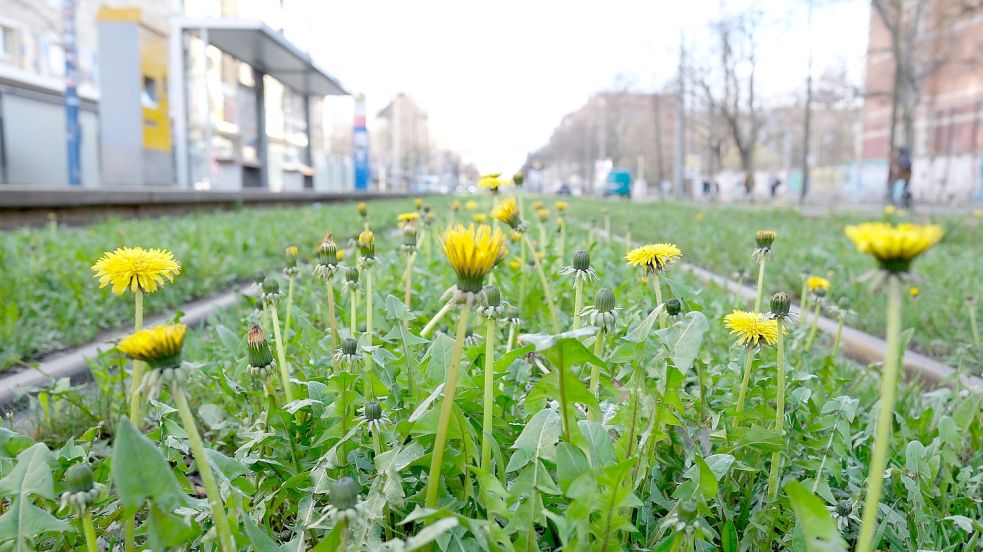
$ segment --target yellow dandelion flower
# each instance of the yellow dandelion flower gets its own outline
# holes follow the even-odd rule
[[[176,324],[172,325],[163,325],[138,331],[120,341],[116,348],[131,358],[146,362],[156,368],[166,368],[175,367],[180,364],[180,357],[187,329],[186,324]]]
[[[909,295],[913,298],[917,298],[921,293],[920,289],[917,287],[913,287],[909,288]]]
[[[935,225],[900,224],[896,225],[880,222],[873,222],[847,226],[845,230],[846,235],[856,246],[859,251],[873,256],[878,262],[881,269],[891,273],[907,272],[913,260],[940,241],[944,233],[943,227]]]
[[[544,208],[545,207],[545,203],[541,200],[537,200],[532,202],[532,208],[535,210],[539,210]]]
[[[512,231],[509,235],[509,240],[512,242],[517,242],[521,240],[522,238],[522,233],[516,231]]]
[[[416,198],[414,201],[414,206],[418,209],[422,207],[423,205],[423,200],[419,198]]]
[[[903,209],[899,209],[897,212],[897,214],[899,218],[903,218],[907,216],[907,211]]]
[[[346,253],[344,249],[338,249],[335,254],[336,258],[339,262],[344,260]]]
[[[568,206],[567,202],[563,201],[556,201],[554,204],[555,209],[560,213],[562,213],[566,210]]]
[[[493,192],[497,192],[500,188],[513,185],[513,181],[501,178],[501,173],[490,173],[492,174],[482,175],[477,183],[477,187],[480,188],[488,189]]]
[[[510,268],[517,271],[521,268],[521,261],[518,259],[512,259],[509,263]]]
[[[536,215],[541,222],[545,222],[549,218],[550,214],[550,210],[543,208],[538,208],[536,211]]]
[[[140,247],[129,248],[124,247],[105,253],[91,268],[95,277],[99,278],[99,287],[102,288],[111,283],[113,294],[123,294],[128,288],[133,292],[153,293],[166,282],[173,282],[175,276],[179,274],[181,266],[174,258],[172,252],[161,249],[152,249],[146,250]]]
[[[828,279],[818,276],[813,276],[809,277],[806,281],[806,285],[810,291],[815,291],[819,290],[826,291],[830,288],[830,282]]]
[[[494,218],[510,226],[511,228],[516,229],[521,223],[518,212],[517,202],[515,198],[510,196],[499,202],[493,209],[491,213]]]
[[[477,213],[472,216],[473,221],[476,223],[482,224],[487,222],[488,218],[484,213]]]
[[[417,211],[412,211],[398,214],[397,219],[400,226],[414,223],[420,219],[420,213]]]
[[[731,334],[738,336],[738,342],[743,346],[749,348],[757,346],[763,342],[768,345],[775,345],[778,335],[777,320],[771,319],[766,314],[737,310],[725,316],[724,321]]]
[[[983,218],[983,209],[981,209],[977,208],[973,210],[973,215],[978,218]]]
[[[364,219],[367,215],[367,206],[365,202],[359,202],[356,207],[359,214]]]
[[[476,201],[472,200],[468,200],[465,204],[465,208],[470,211],[475,211],[478,207],[478,205]]]
[[[461,201],[456,199],[452,202],[451,207],[454,212],[458,212],[461,209],[462,205]]]
[[[448,228],[442,237],[442,245],[448,260],[458,277],[457,287],[460,291],[474,293],[481,291],[484,278],[505,255],[505,236],[498,228],[493,232],[489,226],[481,225],[476,228],[473,224],[465,227],[461,224]]]
[[[895,206],[891,205],[886,205],[884,208],[884,214],[888,216],[891,216],[895,214],[897,210]]]
[[[368,230],[365,230],[360,233],[357,240],[357,243],[359,250],[363,257],[369,258],[374,257],[375,252],[374,233]]]
[[[288,257],[297,257],[298,253],[298,247],[296,246],[290,246],[285,249],[285,255]]]
[[[676,245],[667,243],[656,243],[642,246],[632,250],[627,254],[625,258],[629,266],[636,266],[643,267],[646,272],[662,272],[682,256],[682,252]]]

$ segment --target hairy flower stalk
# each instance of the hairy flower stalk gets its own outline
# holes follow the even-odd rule
[[[753,310],[755,312],[760,312],[761,308],[765,271],[766,259],[772,255],[772,247],[773,243],[777,237],[777,232],[770,230],[758,230],[755,235],[755,239],[757,247],[751,257],[759,261],[756,297]]]
[[[966,305],[969,323],[974,347],[978,349],[981,347],[981,338],[977,323],[976,301],[976,297],[971,295],[966,298]]]
[[[457,276],[455,299],[463,303],[457,327],[451,363],[447,370],[438,420],[437,432],[431,459],[425,502],[427,508],[436,508],[440,486],[440,478],[450,419],[453,409],[462,353],[468,327],[468,321],[476,296],[482,291],[484,279],[506,254],[505,238],[500,230],[493,231],[486,224],[476,228],[472,225],[468,227],[458,225],[447,229],[442,240],[443,251]]]
[[[368,231],[365,231],[358,235],[358,249],[362,256],[359,261],[365,273],[365,334],[368,338],[368,344],[372,345],[372,267],[376,265],[375,252],[375,235]]]
[[[806,286],[813,296],[814,308],[812,315],[810,330],[804,348],[804,353],[810,353],[813,343],[818,331],[818,320],[820,316],[821,305],[829,289],[830,283],[827,279],[817,276],[812,276],[806,280]]]
[[[334,277],[338,268],[338,250],[330,232],[327,232],[318,249],[318,263],[314,270],[316,276],[324,280],[328,301],[328,316],[332,347],[337,347],[339,340],[337,325],[335,300]]]
[[[273,329],[275,346],[281,382],[287,402],[293,401],[293,395],[290,383],[291,370],[286,361],[285,348],[280,329],[280,324],[278,316],[278,302],[282,294],[281,294],[278,281],[271,277],[267,277],[262,284],[264,306],[269,312],[271,316],[271,324]]]
[[[616,299],[614,294],[609,288],[601,288],[596,294],[593,307],[586,309],[583,313],[590,325],[598,329],[595,340],[593,353],[595,357],[600,358],[603,351],[605,334],[614,332],[618,325],[620,309],[616,307]],[[592,395],[598,396],[600,365],[592,364],[589,382],[589,389]]]
[[[485,342],[482,439],[480,468],[486,472],[490,472],[491,448],[491,443],[493,428],[494,388],[494,355],[496,335],[496,324],[504,312],[500,291],[496,286],[490,285],[484,289],[482,296],[484,303],[479,312],[485,320],[486,329]]]
[[[584,250],[579,250],[574,255],[572,265],[564,267],[560,272],[561,275],[573,277],[574,282],[575,292],[573,324],[573,329],[578,329],[581,325],[581,312],[583,309],[583,285],[585,281],[591,281],[597,277],[591,265],[591,261],[589,253]]]
[[[612,235],[611,234],[611,229],[609,209],[603,207],[602,212],[604,223],[605,242],[610,243]]]
[[[776,399],[775,430],[779,436],[784,437],[785,374],[784,347],[784,322],[790,318],[791,298],[784,292],[776,292],[771,299],[771,317],[776,323]],[[780,480],[781,460],[782,462],[781,452],[776,451],[772,453],[768,488],[769,496],[774,500],[777,496]]]
[[[643,267],[644,275],[653,277],[653,286],[656,297],[657,306],[663,304],[662,290],[659,275],[673,264],[682,256],[682,252],[676,245],[668,243],[655,243],[636,248],[628,252],[625,258],[629,266]],[[660,329],[665,329],[667,325],[666,316],[664,310],[659,316]]]
[[[297,264],[298,248],[295,246],[286,247],[285,253],[287,262],[284,272],[288,279],[288,286],[283,335],[285,339],[289,339],[290,329],[292,318],[292,311],[294,287],[295,279],[299,272]]]
[[[552,290],[550,286],[542,264],[542,261],[536,253],[536,250],[529,240],[528,235],[523,234],[523,239],[526,243],[528,248],[533,252],[532,256],[533,262],[538,274],[542,286],[544,291],[544,295],[550,316],[551,327],[554,334],[560,333],[559,321]]]
[[[102,486],[95,483],[92,470],[84,461],[80,463],[74,464],[65,471],[66,490],[61,497],[61,508],[71,510],[82,518],[83,526],[83,535],[85,540],[87,552],[98,552],[97,540],[90,510],[90,505],[98,498]]]
[[[855,552],[870,552],[874,545],[874,536],[877,525],[878,511],[891,437],[900,358],[901,313],[903,297],[901,287],[902,279],[907,277],[913,260],[940,241],[944,232],[940,226],[926,225],[875,223],[865,223],[846,227],[845,233],[861,252],[875,257],[880,270],[878,278],[887,285],[886,343],[874,444],[871,453],[862,521],[856,545]]]
[[[770,319],[762,313],[736,310],[726,316],[724,321],[731,334],[737,336],[739,344],[746,349],[743,377],[736,405],[736,414],[742,414],[752,371],[755,351],[762,342],[768,345],[774,345],[777,341],[778,325],[776,320]]]
[[[143,328],[143,297],[145,293],[154,294],[160,287],[170,282],[180,273],[181,267],[179,262],[175,260],[171,252],[163,249],[150,249],[121,247],[106,253],[91,267],[95,277],[99,278],[99,288],[110,285],[114,294],[121,295],[130,289],[134,296],[134,332]],[[134,359],[131,375],[131,387],[129,399],[129,417],[134,426],[139,427],[143,370],[143,365]]]
[[[406,264],[404,272],[404,303],[407,309],[411,311],[412,291],[412,272],[417,250],[418,242],[418,234],[415,222],[407,221],[403,227],[403,242],[400,250],[406,255]]]
[[[214,476],[208,463],[203,443],[197,430],[193,415],[184,392],[186,369],[181,366],[181,355],[187,328],[182,323],[139,331],[124,339],[117,346],[120,350],[132,358],[146,362],[154,374],[162,381],[169,381],[171,385],[171,393],[177,405],[183,428],[188,435],[189,440],[198,470],[205,488],[212,515],[212,520],[218,535],[220,549],[224,552],[231,552],[235,550],[229,524]]]
[[[346,268],[345,273],[345,280],[344,284],[345,290],[349,294],[350,300],[349,314],[350,320],[349,335],[353,337],[356,335],[357,327],[358,293],[360,274],[359,270],[355,267],[351,266]]]

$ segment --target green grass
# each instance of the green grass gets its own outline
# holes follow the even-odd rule
[[[264,396],[263,381],[247,371],[244,335],[251,323],[264,321],[254,298],[247,297],[188,334],[183,355],[191,372],[185,387],[214,467],[238,549],[273,550],[290,542],[289,549],[401,550],[439,538],[434,550],[558,550],[693,550],[815,550],[847,550],[857,536],[878,401],[878,367],[859,367],[832,354],[830,340],[820,339],[809,353],[803,350],[809,327],[793,326],[786,340],[786,435],[775,432],[776,350],[768,346],[756,353],[745,411],[734,408],[745,355],[721,322],[724,315],[745,303],[671,269],[662,279],[665,294],[685,300],[684,312],[663,331],[648,316],[655,303],[653,289],[623,264],[623,247],[586,241],[586,234],[571,226],[564,256],[557,256],[558,241],[551,236],[544,262],[564,331],[571,326],[574,296],[572,280],[558,274],[576,248],[590,249],[599,279],[586,285],[586,305],[603,285],[613,290],[622,309],[617,329],[593,360],[594,336],[525,339],[532,344],[507,354],[503,335],[495,348],[491,472],[478,469],[482,438],[484,343],[465,347],[439,487],[439,511],[423,509],[441,402],[440,388],[451,363],[456,314],[449,315],[429,337],[418,335],[456,279],[429,236],[414,265],[413,309],[402,306],[404,256],[398,252],[400,236],[380,231],[375,271],[375,338],[364,336],[365,300],[359,301],[357,336],[373,363],[345,369],[333,365],[324,284],[304,269],[297,281],[293,328],[285,350],[293,372],[295,401],[286,405],[278,378],[273,377],[274,402]],[[111,546],[120,546],[125,504],[138,505],[138,547],[158,537],[181,549],[211,550],[211,519],[172,394],[166,388],[154,398],[139,431],[122,430],[129,363],[114,350],[91,362],[95,385],[80,389],[63,382],[40,396],[33,409],[38,427],[30,436],[0,430],[0,495],[23,507],[24,500],[71,526],[0,524],[0,545],[21,537],[37,548],[60,551],[82,548],[78,515],[56,509],[66,466],[87,459],[106,489],[91,505],[97,533]],[[906,383],[899,391],[877,546],[886,551],[925,549],[953,552],[971,550],[981,542],[983,513],[983,402],[957,389],[926,390]],[[523,334],[548,334],[549,317],[535,272],[502,264],[493,273],[504,299],[520,306]],[[277,252],[289,243],[310,252],[326,223],[338,235],[352,235],[359,227],[353,220],[331,219],[307,235],[277,234],[269,246]],[[330,507],[341,503],[332,490],[341,477],[354,477],[358,506],[347,529]],[[372,393],[380,403],[385,420],[376,439],[362,415]],[[777,451],[782,459],[777,496],[767,494],[771,455]],[[601,387],[596,397],[585,388],[591,362],[600,363]],[[563,396],[573,403],[569,436],[563,434],[559,402]],[[349,299],[336,288],[343,337],[348,334]],[[276,254],[268,272],[285,284]],[[481,318],[471,317],[471,330],[482,334]],[[377,227],[391,219],[375,209]],[[791,235],[782,234],[785,247],[796,245]]]
[[[0,234],[0,332],[0,370],[26,364],[41,354],[87,342],[105,330],[124,328],[134,319],[132,295],[113,296],[108,287],[101,290],[89,267],[104,253],[123,245],[171,249],[183,268],[173,284],[145,298],[147,314],[159,313],[186,302],[213,294],[239,281],[254,279],[257,273],[281,265],[286,245],[303,243],[301,257],[312,258],[314,246],[328,227],[357,229],[358,216],[352,202],[299,208],[258,209],[196,214],[141,220],[110,220],[79,228],[26,228]],[[405,200],[370,202],[372,215],[391,222],[399,208],[405,208]],[[339,239],[348,239],[348,234],[340,234]]]
[[[738,278],[754,286],[758,268],[750,256],[755,247],[754,234],[757,229],[773,229],[779,233],[774,246],[775,257],[766,266],[769,291],[784,290],[797,298],[801,294],[803,273],[820,275],[831,280],[830,298],[858,313],[847,322],[853,326],[882,337],[885,325],[882,294],[873,291],[862,279],[875,266],[871,258],[858,252],[844,234],[845,225],[880,217],[862,216],[848,213],[819,218],[805,217],[793,209],[743,205],[739,206],[683,204],[672,202],[630,203],[619,201],[593,201],[575,200],[571,202],[571,221],[596,221],[597,227],[603,227],[602,207],[609,208],[613,232],[623,236],[630,226],[633,240],[643,242],[673,242],[683,249],[684,260],[722,275]],[[974,316],[983,321],[983,257],[980,253],[983,242],[983,218],[969,215],[930,218],[931,222],[943,225],[947,231],[943,241],[914,263],[915,278],[905,287],[918,287],[921,295],[906,302],[903,315],[905,327],[915,328],[910,346],[957,367],[962,366],[975,373],[983,373],[983,350],[972,341],[966,296],[977,295]]]

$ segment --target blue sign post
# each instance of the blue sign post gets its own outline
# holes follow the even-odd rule
[[[63,11],[63,39],[65,62],[65,82],[64,101],[66,120],[66,135],[68,184],[72,186],[81,186],[81,156],[80,152],[81,138],[81,130],[79,122],[78,71],[78,58],[76,34],[76,0],[64,0],[62,5]]]
[[[354,188],[358,191],[367,191],[369,186],[370,172],[369,149],[369,138],[366,126],[365,105],[364,95],[358,95],[355,100],[355,116],[353,128],[353,148]]]

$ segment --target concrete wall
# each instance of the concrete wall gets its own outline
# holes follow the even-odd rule
[[[3,86],[0,90],[0,117],[2,121],[2,139],[4,170],[0,171],[0,179],[4,184],[64,185],[67,181],[67,151],[65,137],[65,113],[60,97],[29,91],[21,91]],[[100,186],[98,122],[96,111],[84,108],[80,113],[80,121],[82,132],[81,157],[83,186],[94,187]]]

